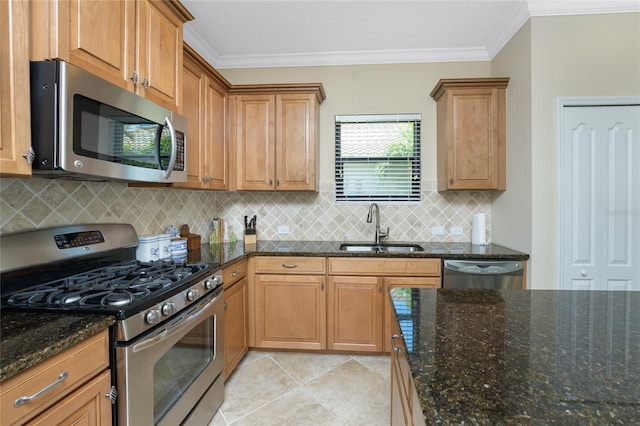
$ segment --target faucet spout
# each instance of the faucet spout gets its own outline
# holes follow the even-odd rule
[[[373,219],[374,209],[375,211],[375,233],[374,240],[375,244],[380,244],[381,238],[386,238],[389,233],[389,228],[385,231],[380,229],[380,219],[379,206],[375,203],[370,203],[367,219],[367,223],[371,223]]]

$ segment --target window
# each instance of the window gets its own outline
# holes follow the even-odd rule
[[[392,115],[352,115],[336,116],[335,123],[336,150],[335,158],[336,201],[420,201],[421,188],[420,153],[420,114],[394,114]]]

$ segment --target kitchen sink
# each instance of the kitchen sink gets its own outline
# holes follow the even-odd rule
[[[422,246],[414,244],[401,244],[385,243],[381,244],[369,243],[344,243],[339,246],[341,251],[356,252],[392,253],[422,252],[424,250]]]

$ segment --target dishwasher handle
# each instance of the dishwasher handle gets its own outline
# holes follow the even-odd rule
[[[457,275],[461,274],[468,275],[522,275],[524,269],[524,265],[522,261],[504,260],[486,260],[482,259],[472,260],[455,260],[445,260],[443,265],[444,275]]]

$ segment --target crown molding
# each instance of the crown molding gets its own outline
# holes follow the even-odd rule
[[[640,0],[602,0],[598,1],[590,0],[527,0],[530,16],[549,16],[572,15],[595,14],[617,13],[640,12]]]
[[[397,50],[364,51],[305,53],[281,55],[262,55],[228,56],[219,57],[216,68],[220,69],[231,68],[255,68],[278,67],[353,65],[379,64],[414,63],[437,62],[453,62],[486,61],[491,59],[485,48],[462,48],[460,49],[431,49]]]
[[[183,32],[183,40],[188,44],[201,56],[209,62],[214,68],[218,68],[219,56],[212,46],[196,32],[194,30],[188,23],[184,25]]]

